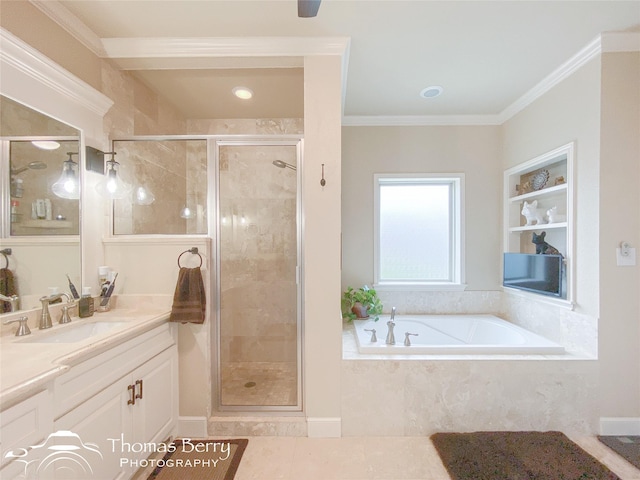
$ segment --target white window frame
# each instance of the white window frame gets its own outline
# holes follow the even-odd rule
[[[374,287],[378,290],[422,290],[445,291],[460,291],[465,289],[464,234],[464,192],[465,178],[463,173],[445,173],[441,174],[425,173],[415,173],[413,174],[374,174]],[[446,281],[388,281],[380,278],[380,186],[392,184],[422,185],[427,184],[446,184],[451,186],[451,196],[450,201],[452,216],[450,224],[451,234],[450,278]]]

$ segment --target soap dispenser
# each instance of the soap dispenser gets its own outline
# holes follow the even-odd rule
[[[94,313],[94,300],[91,294],[91,287],[83,287],[82,292],[82,296],[79,301],[79,317],[84,318],[92,316]]]

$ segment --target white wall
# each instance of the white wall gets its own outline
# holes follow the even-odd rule
[[[343,153],[342,229],[343,239],[342,262],[342,287],[371,285],[373,281],[373,187],[373,174],[378,173],[465,173],[465,225],[466,281],[468,290],[499,290],[501,278],[499,258],[501,250],[501,199],[500,128],[491,126],[439,126],[391,127],[343,127]]]

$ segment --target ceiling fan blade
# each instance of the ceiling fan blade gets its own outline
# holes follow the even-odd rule
[[[317,14],[320,6],[321,0],[298,0],[298,17],[308,18],[309,17],[315,17]]]

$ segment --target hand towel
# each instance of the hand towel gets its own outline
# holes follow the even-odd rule
[[[17,294],[13,272],[7,268],[0,268],[0,294],[7,296],[11,296]],[[3,301],[0,304],[0,313],[9,312],[11,311],[11,303]]]
[[[170,321],[174,322],[204,324],[206,308],[206,297],[200,267],[192,268],[181,267],[179,273],[173,301],[172,312],[171,310]]]

